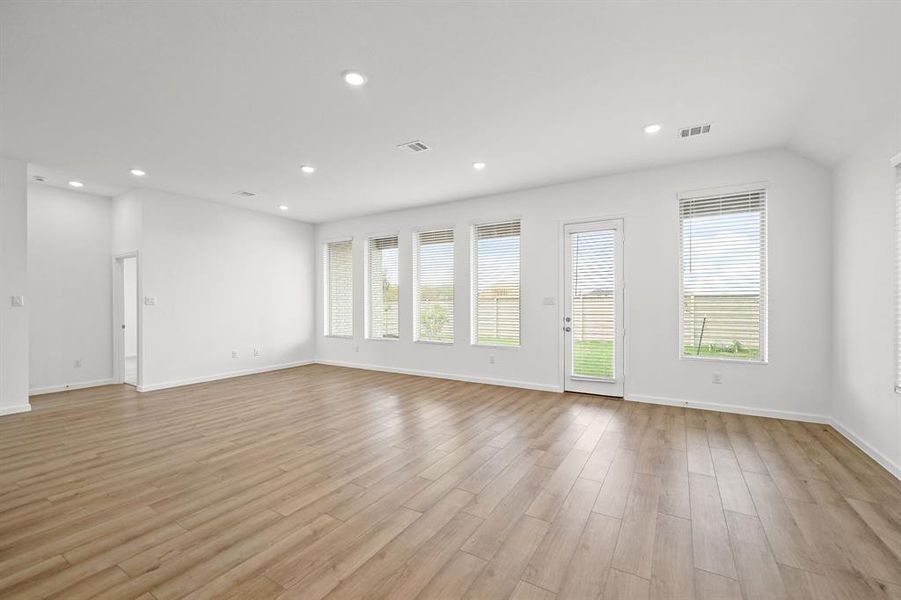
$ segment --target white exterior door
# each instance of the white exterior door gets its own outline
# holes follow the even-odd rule
[[[565,272],[564,281],[564,316],[562,325],[564,333],[564,390],[569,391],[621,397],[624,389],[623,372],[623,345],[624,337],[623,314],[623,220],[606,220],[593,222],[569,224],[564,227]]]

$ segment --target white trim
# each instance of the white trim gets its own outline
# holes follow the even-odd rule
[[[896,463],[860,437],[835,418],[831,418],[829,424],[865,454],[878,463],[897,479],[901,480],[901,464]]]
[[[623,400],[642,403],[675,406],[719,412],[774,418],[824,424],[829,424],[832,420],[824,415],[744,406],[718,403],[694,401],[647,395],[635,394],[628,394]]]
[[[897,167],[901,167],[901,152],[900,152],[894,156],[890,161],[892,165],[893,166]]]
[[[32,410],[30,404],[23,404],[25,405],[0,406],[0,416],[10,415],[15,414],[29,412]]]
[[[115,378],[104,379],[81,382],[76,383],[47,386],[39,388],[29,389],[29,396],[34,396],[52,393],[97,387],[116,384],[122,382],[117,382]]]
[[[197,377],[185,379],[139,386],[135,389],[140,392],[146,392],[166,389],[239,377],[292,368],[313,364],[313,360],[302,360],[268,366]]]
[[[552,392],[562,392],[561,388],[557,385],[494,378],[478,377],[412,369],[399,368],[348,362],[316,359],[314,363],[332,366],[401,374],[484,384]]]

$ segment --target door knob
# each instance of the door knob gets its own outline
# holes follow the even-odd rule
[[[566,326],[563,328],[565,332],[569,332],[571,331],[571,327],[567,326]]]
[[[571,318],[570,317],[566,317],[565,316],[564,321],[567,323],[571,322]]]

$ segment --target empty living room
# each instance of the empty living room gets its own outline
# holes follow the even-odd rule
[[[901,0],[434,0],[0,0],[0,599],[261,600],[901,600]]]

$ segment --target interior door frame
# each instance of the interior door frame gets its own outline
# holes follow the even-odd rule
[[[137,390],[141,390],[143,383],[143,349],[142,298],[141,263],[138,251],[133,251],[112,256],[113,284],[112,315],[113,355],[114,382],[121,384],[125,384],[125,359],[124,354],[125,336],[122,327],[124,320],[124,259],[135,258],[136,282],[136,329],[137,351],[137,370],[135,386]]]
[[[566,392],[567,368],[567,344],[564,329],[564,320],[566,308],[567,271],[566,240],[568,226],[572,226],[618,222],[619,233],[620,237],[618,247],[619,251],[617,280],[619,285],[622,329],[619,333],[619,349],[621,357],[617,374],[622,382],[622,398],[626,398],[626,390],[628,379],[628,292],[626,283],[625,252],[626,226],[627,220],[625,214],[613,214],[613,215],[567,219],[558,221],[558,293],[557,312],[559,387],[560,392]]]

